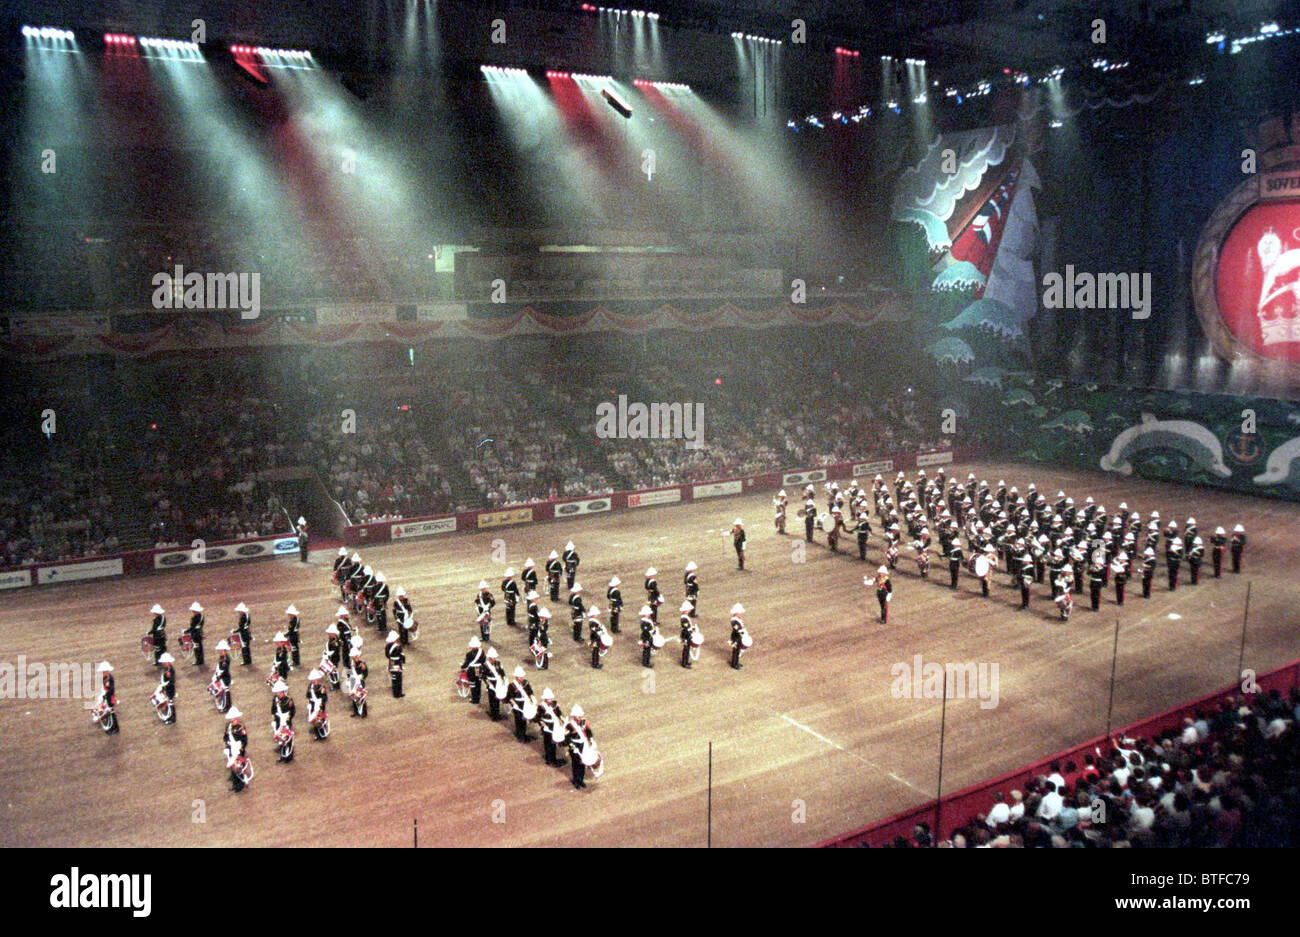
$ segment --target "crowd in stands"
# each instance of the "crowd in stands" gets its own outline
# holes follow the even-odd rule
[[[1086,755],[1082,761],[1053,762],[1045,773],[1030,779],[1023,789],[997,794],[988,808],[937,843],[929,824],[919,824],[909,837],[896,837],[894,847],[989,848],[1088,848],[1300,846],[1300,690],[1292,688],[1287,698],[1275,690],[1250,696],[1238,696],[1185,718],[1182,726],[1151,738],[1118,738],[1110,751]]]
[[[51,438],[35,435],[32,417],[7,427],[0,464],[11,481],[0,496],[0,538],[5,566],[130,550],[287,533],[300,506],[284,503],[283,479],[315,476],[352,524],[727,478],[893,452],[937,442],[922,431],[925,400],[873,371],[851,367],[857,351],[852,330],[826,335],[798,330],[819,364],[811,369],[790,339],[775,329],[622,337],[461,342],[416,353],[390,346],[349,346],[139,359],[90,359],[15,367],[9,376],[19,413],[32,414],[53,406],[63,421]],[[702,446],[693,448],[686,439],[609,439],[596,436],[597,404],[616,401],[621,393],[633,401],[703,405]]]

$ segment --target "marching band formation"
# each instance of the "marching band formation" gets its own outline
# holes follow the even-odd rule
[[[806,486],[798,516],[804,520],[806,541],[813,543],[815,531],[824,530],[830,550],[837,553],[840,534],[856,535],[859,559],[865,561],[871,534],[870,511],[881,524],[884,559],[875,576],[863,576],[864,586],[875,589],[882,623],[887,621],[893,590],[891,574],[897,567],[905,531],[921,579],[928,579],[932,548],[948,565],[950,588],[957,589],[963,566],[978,580],[982,596],[988,598],[995,570],[1006,569],[1009,587],[1019,589],[1020,609],[1030,608],[1033,584],[1047,584],[1061,621],[1070,619],[1076,594],[1087,580],[1092,611],[1100,610],[1102,591],[1113,584],[1116,604],[1124,605],[1128,581],[1140,578],[1143,598],[1150,598],[1162,540],[1169,590],[1177,589],[1182,565],[1187,564],[1189,584],[1198,585],[1207,547],[1192,516],[1181,527],[1171,519],[1162,531],[1159,511],[1151,511],[1144,523],[1142,513],[1121,502],[1113,516],[1090,495],[1080,505],[1062,490],[1051,500],[1031,484],[1024,494],[1000,481],[995,490],[970,472],[964,485],[946,477],[942,466],[931,480],[921,468],[914,483],[899,471],[892,490],[878,473],[867,490],[852,481],[843,492],[835,481],[825,484],[826,510],[818,513],[814,486]],[[1244,527],[1237,523],[1230,534],[1220,525],[1209,538],[1213,578],[1221,578],[1225,548],[1230,553],[1232,573],[1240,573],[1246,540]],[[784,489],[773,499],[775,532],[784,535],[788,498]],[[855,527],[846,527],[845,516],[855,517]]]
[[[880,621],[887,624],[894,593],[893,576],[905,543],[921,579],[929,578],[932,551],[948,563],[948,586],[957,589],[963,567],[979,582],[981,595],[988,598],[995,570],[1006,570],[1008,587],[1019,590],[1019,609],[1030,608],[1035,584],[1046,584],[1061,620],[1069,620],[1077,593],[1087,586],[1091,609],[1099,610],[1104,590],[1113,586],[1116,605],[1124,605],[1128,581],[1140,579],[1142,597],[1150,599],[1162,545],[1169,591],[1177,589],[1184,563],[1190,586],[1199,583],[1207,546],[1193,517],[1180,526],[1121,504],[1113,515],[1090,495],[1080,504],[1060,490],[1051,500],[1030,484],[1024,494],[1000,481],[994,489],[971,473],[963,485],[939,468],[932,479],[921,468],[912,482],[900,471],[891,487],[877,474],[869,488],[825,484],[826,510],[819,512],[814,486],[805,487],[799,511],[808,543],[824,531],[830,551],[838,553],[842,536],[856,539],[858,560],[866,562],[874,515],[881,527],[883,563],[862,582],[876,593]],[[331,575],[342,601],[325,632],[320,661],[306,676],[307,717],[313,741],[325,741],[331,734],[327,706],[330,689],[346,694],[353,718],[367,719],[369,706],[363,630],[372,626],[380,635],[393,698],[402,699],[406,648],[420,637],[412,603],[403,587],[391,592],[384,575],[340,547]],[[514,737],[523,744],[534,740],[529,726],[537,726],[547,765],[564,765],[558,749],[566,746],[575,789],[604,774],[604,762],[582,708],[575,704],[566,718],[549,686],[536,695],[521,665],[508,676],[492,640],[492,616],[498,601],[486,580],[479,581],[472,605],[478,634],[470,639],[454,684],[459,695],[478,705],[485,697],[491,721],[511,721]],[[577,577],[581,559],[572,541],[549,553],[544,568],[550,601],[559,602],[563,577],[574,642],[584,646],[592,668],[600,671],[615,642],[625,601],[617,574],[604,589],[608,615],[588,600]],[[243,713],[233,703],[232,652],[239,651],[243,668],[252,666],[253,621],[248,607],[240,601],[230,633],[214,646],[217,656],[208,688],[215,710],[224,716],[223,749],[233,791],[242,791],[254,777]],[[699,661],[704,638],[698,619],[701,587],[697,564],[684,565],[678,635],[670,638],[660,629],[659,608],[667,602],[655,567],[644,573],[645,602],[638,611],[640,665],[649,668],[670,639],[681,642],[680,667],[691,670]],[[289,688],[291,674],[301,666],[301,619],[292,603],[285,610],[285,623],[272,639],[275,654],[265,681],[271,693],[269,730],[281,764],[294,760],[296,705]],[[538,568],[530,556],[519,572],[507,567],[500,582],[506,627],[527,630],[527,646],[537,671],[551,668],[550,609],[540,604]],[[155,603],[140,650],[158,669],[159,682],[149,701],[163,725],[177,723],[176,660],[167,650],[167,612]],[[1239,523],[1229,532],[1218,526],[1208,539],[1212,577],[1221,578],[1228,552],[1231,572],[1240,574],[1247,536]],[[98,666],[102,687],[91,717],[108,735],[120,732],[114,668],[106,661]],[[178,646],[196,667],[204,668],[205,609],[195,600]],[[744,622],[745,608],[737,602],[729,611],[730,666],[738,671],[753,641]],[[775,533],[785,535],[789,496],[783,490],[773,500]],[[729,529],[740,570],[744,570],[746,533],[739,517]],[[516,616],[522,599],[525,624]]]

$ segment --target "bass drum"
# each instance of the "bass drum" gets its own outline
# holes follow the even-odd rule
[[[523,701],[522,714],[526,721],[531,721],[536,717],[538,709],[536,701],[530,698]]]
[[[742,632],[740,639],[741,647],[745,649],[751,648],[753,644],[753,638],[746,632]]]
[[[985,555],[979,555],[973,559],[972,567],[974,574],[979,578],[985,578],[991,570],[991,562]]]
[[[599,752],[597,752],[593,762],[587,766],[593,779],[598,779],[603,775],[604,769],[603,758]]]
[[[614,643],[612,635],[608,632],[602,630],[599,634],[599,642],[602,649],[602,653],[612,647],[613,643]]]
[[[470,694],[471,686],[471,682],[467,671],[461,669],[454,683],[457,694],[461,698],[467,698]]]

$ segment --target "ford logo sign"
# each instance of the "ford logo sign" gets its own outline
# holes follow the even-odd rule
[[[589,511],[601,511],[606,509],[610,504],[604,500],[597,500],[590,503],[588,507]]]
[[[557,513],[563,515],[568,515],[581,512],[583,505],[570,503],[562,505],[557,509]]]
[[[263,552],[263,545],[259,543],[255,544],[249,544],[239,547],[236,551],[237,555],[244,557],[253,556],[257,555]]]
[[[277,552],[296,550],[298,547],[298,542],[296,538],[287,538],[276,542],[273,549]]]
[[[229,551],[225,548],[208,548],[202,552],[204,561],[211,561],[223,559],[227,556]]]
[[[174,566],[181,565],[187,562],[189,558],[187,554],[175,553],[167,554],[159,558],[159,563],[165,566]]]

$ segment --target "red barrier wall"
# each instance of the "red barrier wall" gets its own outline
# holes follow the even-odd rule
[[[1103,754],[1110,752],[1111,744],[1105,736],[1099,736],[998,777],[942,797],[942,812],[936,811],[936,801],[932,800],[861,829],[821,843],[820,847],[844,848],[868,844],[874,847],[891,843],[896,836],[909,837],[916,824],[926,821],[930,824],[936,840],[945,838],[944,832],[963,825],[980,813],[985,813],[992,807],[994,794],[1022,788],[1029,779],[1045,774],[1051,763],[1073,761],[1081,765],[1084,757],[1100,746]],[[1182,725],[1183,718],[1199,709],[1205,709],[1241,692],[1239,685],[1234,685],[1144,719],[1115,732],[1113,736],[1150,737]],[[1294,662],[1255,678],[1262,693],[1275,689],[1285,693],[1300,683],[1300,661]]]

